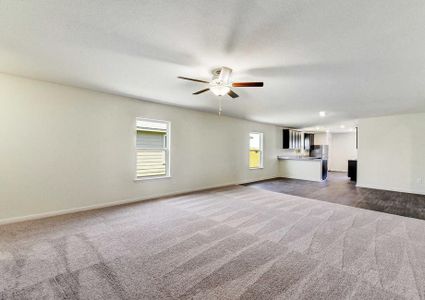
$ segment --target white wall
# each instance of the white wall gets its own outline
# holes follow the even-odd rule
[[[331,133],[316,133],[314,136],[314,144],[317,145],[330,145],[332,140],[332,136]]]
[[[0,74],[0,222],[12,221],[25,216],[103,205],[117,201],[129,201],[206,188],[275,177],[277,173],[276,150],[281,147],[277,143],[277,127],[238,119],[162,105],[55,84]],[[146,181],[134,181],[135,171],[135,117],[144,117],[171,121],[171,178]],[[264,132],[264,170],[248,170],[249,131]]]
[[[353,160],[357,159],[357,151],[355,143],[356,141],[355,132],[350,132],[346,133],[321,133],[315,134],[315,145],[329,145],[328,162],[328,170],[333,171],[347,172],[348,168],[348,160]]]
[[[329,170],[336,171],[347,172],[348,168],[348,160],[353,160],[357,159],[356,138],[355,132],[351,132],[349,133],[332,133],[331,143],[329,147],[330,156],[329,165]]]
[[[420,114],[414,114],[364,119],[359,121],[358,177],[357,186],[414,193],[425,194],[425,113]]]

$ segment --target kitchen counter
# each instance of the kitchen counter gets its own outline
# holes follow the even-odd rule
[[[310,160],[321,160],[321,158],[305,156],[278,156],[277,159],[280,160],[303,160],[301,161]]]
[[[322,163],[323,163],[322,159],[313,157],[293,156],[278,156],[277,158],[279,161],[279,173],[280,177],[297,179],[315,181],[322,181]]]

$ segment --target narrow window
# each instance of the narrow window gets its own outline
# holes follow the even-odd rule
[[[263,168],[263,133],[262,133],[253,132],[249,134],[250,138],[249,145],[249,167],[250,169],[254,169]]]
[[[169,122],[137,118],[136,123],[136,149],[137,155],[136,176],[138,179],[149,178],[157,178],[169,176],[169,134],[170,126]]]

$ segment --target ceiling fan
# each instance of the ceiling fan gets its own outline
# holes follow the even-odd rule
[[[231,78],[232,69],[225,67],[215,69],[212,71],[213,77],[211,81],[208,81],[179,76],[177,77],[180,79],[188,80],[203,83],[209,84],[209,87],[198,91],[193,93],[193,95],[198,95],[205,92],[210,91],[214,94],[218,96],[222,96],[226,94],[233,98],[239,97],[240,96],[230,89],[233,87],[263,87],[265,83],[261,82],[231,82]]]

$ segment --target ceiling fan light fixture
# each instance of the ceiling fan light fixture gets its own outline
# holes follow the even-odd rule
[[[194,92],[193,95],[198,95],[208,91],[211,91],[214,95],[218,96],[222,96],[227,95],[233,99],[237,98],[240,96],[231,89],[233,87],[237,88],[256,87],[263,87],[265,83],[261,82],[232,82],[231,77],[232,69],[225,67],[217,68],[212,71],[213,79],[209,81],[198,79],[180,76],[177,77],[180,79],[187,80],[202,83],[208,83],[210,87]]]
[[[230,92],[230,88],[228,86],[216,85],[210,87],[210,91],[216,95],[217,96],[223,96]]]

